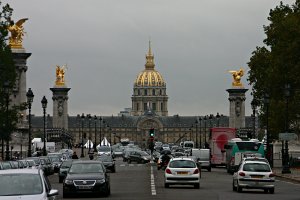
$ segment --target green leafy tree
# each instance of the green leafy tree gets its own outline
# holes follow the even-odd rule
[[[288,128],[299,133],[300,100],[300,17],[300,0],[298,0],[292,5],[285,5],[281,2],[276,8],[270,10],[268,19],[270,22],[269,26],[264,26],[264,31],[267,37],[264,41],[265,46],[259,47],[253,52],[248,65],[250,67],[248,80],[253,88],[252,93],[254,98],[258,100],[260,108],[260,114],[262,125],[265,126],[266,122],[266,105],[263,100],[266,93],[270,95],[269,108],[269,129],[273,138],[277,138],[279,132],[284,132],[286,128],[285,124],[285,120],[288,119]],[[290,85],[290,94],[287,99],[285,87],[286,83]],[[289,117],[285,117],[287,113]],[[288,110],[286,108],[288,104]]]

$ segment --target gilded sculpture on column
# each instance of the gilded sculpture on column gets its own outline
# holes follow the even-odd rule
[[[64,86],[65,84],[65,80],[64,76],[65,76],[66,65],[61,66],[57,65],[56,68],[56,83],[55,81],[56,86]]]
[[[11,34],[11,36],[9,38],[9,44],[11,47],[12,48],[16,48],[18,49],[23,48],[22,45],[23,37],[25,33],[23,25],[28,19],[29,18],[25,18],[18,20],[14,25],[13,21],[12,21],[10,26],[8,26],[8,30]]]
[[[244,70],[242,68],[239,70],[234,71],[236,70],[230,70],[229,73],[231,73],[233,77],[233,79],[232,86],[237,87],[243,87],[243,84],[241,82],[241,78],[244,74]]]

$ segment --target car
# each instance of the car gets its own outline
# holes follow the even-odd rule
[[[143,151],[135,151],[130,153],[128,158],[127,161],[129,163],[133,162],[142,163],[149,163],[151,160],[151,154],[150,156],[147,152]]]
[[[170,185],[193,185],[196,189],[200,188],[200,173],[201,173],[194,159],[190,158],[185,158],[181,157],[183,158],[172,158],[169,162],[166,169],[165,168],[164,179],[164,184],[165,188],[169,188]]]
[[[51,185],[49,181],[41,169],[13,169],[9,170],[0,170],[0,200],[5,199],[5,200],[26,199],[54,199],[58,194],[58,190],[52,189]]]
[[[0,164],[0,169],[3,170],[1,169],[5,170],[8,169],[12,169],[12,166],[10,162],[8,161],[1,161]]]
[[[103,156],[99,156],[98,159],[98,160],[102,161],[106,169],[113,173],[117,172],[116,171],[115,161],[111,156],[101,155]]]
[[[65,160],[67,161],[63,161],[59,169],[58,173],[59,179],[59,183],[62,183],[65,178],[67,175],[68,171],[72,164],[72,161],[74,160]]]
[[[56,156],[47,156],[50,158],[54,171],[54,173],[57,173],[58,172],[60,167],[62,163],[62,161],[60,157]]]
[[[159,159],[158,157],[156,164],[157,162],[157,170],[159,170],[165,166],[162,166],[162,163],[163,165],[162,160],[163,154],[160,154]],[[170,157],[171,160],[173,157],[171,154],[166,154]]]
[[[109,146],[99,146],[97,147],[98,155],[99,156],[100,156],[104,154],[111,156],[112,156],[112,148]]]
[[[94,194],[98,196],[102,195],[106,196],[106,197],[110,195],[110,178],[106,171],[105,167],[101,161],[91,160],[74,160],[63,183],[63,199],[73,195],[84,194]]]
[[[51,161],[49,157],[45,156],[40,156],[39,159],[40,157],[41,164],[44,171],[46,175],[50,175],[54,174],[54,168]]]
[[[233,174],[233,180],[232,185],[233,191],[243,192],[241,191],[244,189],[263,189],[266,194],[268,191],[272,194],[273,194],[275,190],[275,174],[273,173],[269,163],[268,163],[264,161],[245,161],[239,165],[238,171]]]

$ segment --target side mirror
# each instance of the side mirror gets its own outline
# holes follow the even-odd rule
[[[57,192],[59,191],[55,189],[51,189],[49,193],[48,192],[47,197],[51,197],[56,196],[60,193]]]

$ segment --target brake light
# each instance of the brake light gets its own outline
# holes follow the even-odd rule
[[[269,174],[269,177],[275,177],[275,175],[276,174],[273,173]]]
[[[194,173],[192,174],[198,174],[199,173],[199,169],[195,169]]]
[[[164,171],[168,174],[172,174],[171,170],[168,168]]]
[[[245,173],[243,172],[239,172],[240,177],[241,176],[245,176]]]

